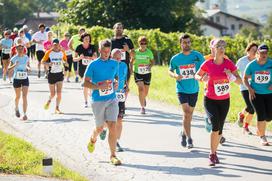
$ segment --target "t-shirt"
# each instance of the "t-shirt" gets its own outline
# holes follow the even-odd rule
[[[171,58],[169,68],[170,71],[175,71],[178,75],[182,75],[183,77],[181,81],[176,81],[176,92],[181,93],[185,93],[190,94],[197,93],[199,90],[199,85],[197,80],[195,80],[195,74],[198,70],[203,62],[205,61],[203,56],[202,54],[198,52],[193,50],[189,55],[185,55],[182,53],[177,54]]]
[[[146,49],[146,51],[145,52],[141,52],[138,48],[136,51],[135,49],[135,55],[134,68],[134,72],[140,74],[146,74],[151,73],[150,68],[151,60],[155,59],[154,58],[152,51],[150,49]]]
[[[223,63],[219,65],[215,64],[213,59],[210,59],[210,61],[206,61],[202,64],[201,69],[202,70],[209,76],[209,79],[205,89],[205,96],[211,99],[216,100],[222,100],[227,99],[231,96],[229,94],[230,88],[230,83],[229,79],[227,75],[224,71],[227,69],[233,72],[237,70],[237,68],[234,63],[230,60],[228,59],[224,59]]]
[[[48,40],[43,43],[44,49],[46,51],[51,49],[53,45],[53,42]]]
[[[100,57],[90,63],[85,72],[85,73],[84,77],[89,78],[90,78],[93,84],[99,85],[103,84],[103,82],[107,81],[111,83],[111,85],[108,89],[104,90],[94,90],[92,91],[91,100],[95,102],[100,101],[106,101],[116,99],[116,94],[113,86],[114,80],[118,75],[118,62],[114,60],[111,59],[107,60],[102,60]]]
[[[14,40],[10,39],[3,38],[2,40],[1,38],[0,44],[2,48],[2,53],[5,54],[10,54],[12,45],[13,45],[13,41]]]
[[[32,39],[38,41],[42,41],[42,43],[36,43],[36,51],[43,51],[44,49],[43,42],[47,40],[47,34],[44,30],[43,34],[41,31],[36,32],[33,36]]]
[[[72,55],[72,52],[69,47],[68,44],[69,41],[65,39],[64,39],[60,41],[60,46],[64,49],[67,56]]]
[[[250,84],[257,94],[271,94],[272,92],[272,90],[269,90],[269,88],[272,84],[272,76],[271,78],[272,72],[272,59],[268,59],[266,63],[263,65],[258,64],[257,61],[258,60],[255,60],[249,63],[246,68],[245,73],[246,75],[251,76],[251,79]]]
[[[22,39],[22,41],[23,45],[27,45],[25,44],[29,43],[29,41],[27,37],[23,36],[24,37],[19,37],[15,38],[14,43],[17,44],[18,43],[18,39]]]
[[[112,49],[117,48],[123,50],[123,49],[123,45],[127,44],[129,48],[130,49],[134,49],[134,46],[131,40],[131,39],[126,36],[124,36],[120,39],[113,38],[111,39],[112,45]],[[121,61],[125,62],[127,65],[129,70],[131,68],[129,67],[130,61],[130,56],[128,52],[124,52],[124,50],[122,53],[122,59]]]
[[[16,34],[12,33],[12,36],[11,34],[9,38],[13,40],[14,41],[17,36],[18,38],[18,34]]]
[[[95,52],[95,48],[94,45],[89,44],[89,46],[86,50],[83,46],[83,44],[79,44],[81,45],[78,45],[75,51],[78,55],[79,57],[82,53],[85,57],[92,57]],[[79,61],[79,66],[86,66],[84,67],[88,66],[91,61],[87,59],[83,59]]]
[[[250,59],[249,61],[248,56],[243,56],[245,57],[240,58],[236,64],[237,67],[240,72],[241,79],[242,78],[243,78],[246,67],[249,62],[250,64]],[[241,91],[248,90],[246,86],[243,84],[242,85],[241,83],[240,88]]]
[[[45,54],[42,60],[42,62],[52,62],[52,66],[49,68],[49,72],[52,73],[59,73],[63,72],[63,61],[67,61],[67,59],[66,55],[64,51],[60,51],[56,52],[51,49],[52,50],[48,50]]]
[[[19,65],[14,68],[13,79],[26,79],[27,77],[27,70],[26,68],[29,61],[29,59],[27,55],[21,56],[21,57],[17,55],[16,55],[11,58],[11,62],[14,64],[16,64],[16,62],[19,62]]]
[[[123,62],[118,62],[119,73],[118,74],[118,91],[124,91],[124,87],[126,83],[127,77],[127,67],[125,63]]]
[[[80,35],[78,34],[73,36],[71,38],[72,42],[73,40],[73,45],[72,45],[74,50],[81,44],[83,43],[80,41]]]
[[[13,56],[17,54],[17,51],[16,46],[13,46],[11,49],[11,56]],[[24,54],[27,54],[27,49],[28,48],[24,47]]]
[[[25,34],[26,38],[30,41],[32,40],[32,35],[30,33],[26,32]]]

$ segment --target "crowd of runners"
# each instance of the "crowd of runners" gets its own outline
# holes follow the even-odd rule
[[[15,97],[15,116],[25,121],[28,120],[27,113],[27,98],[30,82],[28,77],[31,70],[31,61],[37,60],[37,77],[47,79],[50,93],[44,105],[44,109],[48,110],[54,97],[56,98],[55,114],[63,114],[60,108],[62,96],[63,82],[70,82],[73,76],[76,82],[80,82],[83,89],[82,96],[84,100],[82,106],[87,107],[91,106],[96,125],[91,134],[87,148],[90,153],[94,152],[97,139],[105,140],[108,131],[108,140],[110,151],[110,162],[115,165],[121,165],[120,159],[116,156],[116,152],[124,151],[120,144],[122,129],[122,123],[126,108],[125,103],[128,95],[132,74],[138,89],[138,96],[140,105],[139,114],[146,114],[147,98],[151,81],[152,67],[155,63],[153,53],[148,47],[148,36],[139,36],[136,49],[130,38],[123,34],[124,27],[122,23],[116,23],[113,28],[115,33],[112,39],[106,39],[99,42],[98,49],[92,42],[91,34],[87,33],[83,27],[78,30],[78,34],[71,36],[67,31],[60,41],[51,30],[43,24],[38,25],[39,31],[34,33],[25,25],[20,29],[8,30],[4,31],[0,43],[2,73],[3,81],[14,85]],[[260,138],[261,144],[265,146],[269,145],[266,136],[266,123],[272,120],[272,60],[268,58],[268,45],[251,43],[245,48],[245,56],[239,59],[236,65],[225,55],[226,43],[223,39],[213,39],[210,43],[211,54],[205,56],[191,48],[191,40],[189,34],[182,34],[179,39],[181,51],[172,57],[169,64],[169,75],[176,80],[176,91],[178,100],[181,106],[183,115],[181,137],[181,146],[190,148],[194,148],[191,130],[191,125],[194,109],[198,100],[199,82],[204,82],[205,87],[203,104],[206,112],[205,127],[210,134],[210,146],[209,165],[213,166],[220,163],[217,153],[219,143],[223,144],[227,140],[222,135],[225,121],[229,110],[231,96],[230,91],[232,82],[240,86],[241,94],[244,100],[246,107],[238,113],[237,123],[246,134],[253,135],[248,126],[252,123],[255,112],[257,116],[257,134]],[[19,109],[19,102],[22,96],[23,115]]]

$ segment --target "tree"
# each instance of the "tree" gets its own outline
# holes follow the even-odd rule
[[[266,24],[262,30],[263,35],[266,37],[272,38],[272,14],[271,12],[269,16]]]
[[[67,3],[67,8],[61,11],[62,17],[61,15],[60,21],[90,27],[96,25],[98,25],[111,28],[115,22],[122,22],[128,28],[133,29],[137,29],[141,28],[145,29],[154,28],[160,28],[163,32],[180,31],[189,31],[193,33],[200,33],[199,28],[199,18],[195,16],[194,6],[197,0],[149,0],[106,0],[102,1],[98,0],[72,0]]]

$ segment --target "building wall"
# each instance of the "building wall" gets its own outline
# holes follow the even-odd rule
[[[208,25],[201,25],[201,30],[203,30],[203,35],[207,36],[211,36],[220,37],[221,35],[221,34],[220,30],[217,29]]]

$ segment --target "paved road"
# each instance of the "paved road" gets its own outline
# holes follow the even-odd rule
[[[37,79],[36,76],[30,76],[29,108],[28,111],[29,121],[23,122],[14,116],[14,103],[13,99],[14,93],[12,87],[9,83],[4,83],[0,79],[0,119],[1,117],[0,129],[15,135],[21,137],[30,142],[36,147],[61,162],[68,167],[79,172],[93,181],[100,180],[122,181],[133,180],[139,181],[162,180],[180,180],[184,181],[199,180],[257,180],[266,180],[271,179],[272,173],[272,147],[261,147],[256,136],[247,136],[242,134],[240,129],[233,125],[227,124],[224,133],[228,141],[225,145],[220,147],[219,156],[222,163],[214,168],[207,167],[209,150],[209,135],[205,132],[203,118],[199,115],[194,116],[192,132],[195,148],[189,150],[181,147],[179,135],[181,121],[180,108],[162,103],[153,101],[148,101],[147,115],[139,115],[139,106],[137,98],[131,95],[129,96],[127,105],[128,109],[124,124],[124,129],[121,144],[126,148],[125,152],[117,154],[123,162],[122,166],[116,167],[109,164],[109,154],[107,141],[98,140],[96,149],[93,154],[89,154],[86,148],[90,135],[90,131],[93,127],[94,123],[90,108],[84,108],[82,92],[80,84],[72,83],[64,83],[63,98],[61,109],[66,113],[63,115],[54,115],[54,100],[51,107],[48,111],[43,110],[43,106],[49,95],[47,81],[44,79]],[[271,133],[269,138],[271,141]]]

